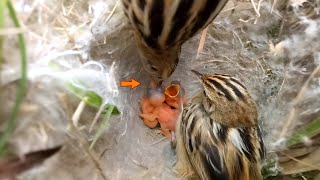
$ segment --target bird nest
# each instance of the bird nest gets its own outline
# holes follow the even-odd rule
[[[0,107],[1,131],[0,151],[4,160],[11,156],[28,157],[29,153],[39,151],[42,159],[48,158],[43,164],[31,167],[18,175],[19,179],[177,179],[172,169],[176,157],[170,146],[170,142],[155,131],[145,126],[139,116],[139,102],[150,80],[140,63],[132,33],[128,28],[119,0],[93,0],[87,1],[65,0],[45,0],[41,1],[21,0],[11,0],[21,26],[11,22],[12,13],[6,9],[0,13],[0,31],[1,85],[0,98],[3,105]],[[192,95],[198,92],[200,86],[196,77],[192,76],[190,69],[195,69],[204,73],[225,73],[238,77],[247,86],[258,106],[259,117],[268,153],[263,172],[266,179],[293,175],[309,179],[319,178],[320,160],[320,105],[320,3],[316,0],[264,0],[230,0],[215,20],[203,31],[185,43],[182,48],[181,60],[170,80],[179,80],[188,94]],[[132,90],[128,88],[118,87],[119,81],[133,78],[141,82],[140,86]],[[27,71],[24,70],[23,53],[21,43],[26,47]],[[53,153],[51,148],[63,146],[57,153]],[[42,153],[46,149],[51,149],[50,153]],[[5,167],[2,161],[0,165],[0,169]],[[24,97],[20,104],[19,97]],[[21,42],[24,37],[25,43]]]

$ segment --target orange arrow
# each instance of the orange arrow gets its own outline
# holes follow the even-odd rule
[[[131,89],[133,89],[141,84],[140,83],[140,82],[137,81],[132,78],[131,77],[131,81],[121,81],[120,84],[121,87],[131,86]]]

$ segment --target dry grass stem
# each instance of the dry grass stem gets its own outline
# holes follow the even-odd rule
[[[71,119],[72,121],[74,126],[77,127],[78,127],[78,123],[82,113],[83,112],[86,105],[84,101],[81,101],[78,106],[73,115]]]
[[[106,105],[102,104],[101,105],[99,108],[99,109],[94,118],[89,129],[89,133],[91,133],[94,126],[98,120],[101,115],[101,114],[105,108],[105,106]]]
[[[259,11],[260,7],[260,0],[259,1],[258,7],[256,7],[254,0],[250,0],[253,7],[258,17],[260,17],[261,16]]]
[[[274,0],[272,5],[271,12],[269,13],[273,13],[274,8],[277,3],[278,0]]]
[[[167,138],[165,137],[162,138],[155,142],[151,144],[152,146],[159,143]]]
[[[114,13],[116,9],[120,3],[120,0],[118,0],[116,4],[109,15],[104,22],[104,25],[107,23]]]
[[[315,169],[320,171],[320,167],[316,166],[312,165],[314,164],[307,163],[296,158],[285,153],[281,153],[283,154],[294,161],[298,162],[299,163],[303,164],[307,166]]]
[[[201,36],[201,38],[200,39],[198,48],[197,53],[197,59],[199,56],[203,51],[203,50],[205,43],[206,37],[208,30],[208,26],[202,31]]]
[[[75,138],[75,139],[79,144],[79,145],[84,152],[89,156],[89,158],[93,163],[96,169],[103,179],[103,180],[107,180],[107,179],[106,175],[105,175],[101,165],[99,161],[99,160],[95,154],[95,152],[91,150],[87,141],[83,134],[79,131],[78,132],[78,128],[72,125],[71,126],[70,133],[72,134],[69,134],[70,136]]]
[[[310,82],[316,75],[319,71],[320,73],[320,65],[318,65],[314,70],[312,73],[305,82],[299,92],[295,99],[293,101],[292,109],[289,113],[288,117],[285,120],[286,123],[285,124],[283,127],[281,132],[280,133],[280,139],[285,137],[291,128],[293,128],[294,124],[296,120],[297,108],[298,103],[303,99],[303,97],[307,90]]]

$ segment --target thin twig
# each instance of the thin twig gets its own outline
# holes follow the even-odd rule
[[[236,32],[233,32],[233,35],[236,36],[240,43],[243,49],[244,46],[243,43],[241,39]]]
[[[223,57],[235,65],[241,68],[242,69],[244,68],[238,63],[234,61],[228,57],[224,55],[221,56]]]
[[[91,133],[92,130],[97,121],[101,115],[101,114],[103,111],[105,107],[105,104],[102,103],[98,111],[95,116],[91,125],[89,129],[89,133]]]
[[[285,119],[287,119],[286,123],[283,127],[279,137],[280,137],[280,139],[285,136],[290,128],[292,128],[292,126],[294,123],[296,119],[295,117],[297,112],[296,113],[297,109],[296,109],[298,104],[303,98],[303,96],[307,90],[309,84],[312,78],[319,72],[320,72],[320,65],[318,65],[317,68],[316,68],[305,82],[293,102],[293,107],[291,111],[289,112],[289,116]]]
[[[222,10],[221,13],[228,11],[234,10],[235,9],[241,6],[239,5],[226,9]]]
[[[199,43],[197,54],[196,58],[197,57],[198,58],[200,53],[204,52],[203,51],[204,46],[205,44],[206,36],[208,29],[208,27],[207,27],[202,31],[201,36]]]
[[[101,165],[98,158],[97,157],[94,152],[90,150],[89,145],[86,139],[85,139],[83,134],[79,131],[78,130],[75,126],[71,125],[71,129],[70,130],[72,134],[68,134],[71,136],[71,135],[75,136],[75,139],[79,144],[81,148],[89,157],[89,158],[92,162],[94,166],[97,170],[101,176],[103,180],[107,180],[107,179],[106,175],[105,175]]]
[[[254,1],[252,0],[250,0],[253,7],[258,17],[260,17],[261,16],[259,12],[259,11],[255,5]],[[259,0],[259,2],[260,2],[260,1]]]
[[[221,60],[215,59],[217,60],[209,60],[205,62],[201,62],[201,64],[205,64],[212,63],[219,62],[223,63],[228,61],[224,60]]]
[[[72,121],[74,126],[77,127],[78,127],[78,124],[81,114],[83,111],[85,107],[86,106],[85,101],[81,101],[78,106],[72,117]]]
[[[116,4],[107,18],[103,24],[107,23],[107,20],[108,22],[110,18],[111,18],[119,4],[120,4],[120,0],[118,0]]]
[[[277,93],[276,92],[276,96],[278,96],[282,90],[283,87],[285,82],[286,82],[286,78],[284,78]]]
[[[160,133],[161,135],[161,130],[156,130],[158,129],[154,130],[150,129],[148,131],[147,129],[147,134],[152,137],[152,141],[158,139],[156,138]]]
[[[271,15],[273,11],[275,6],[276,5],[278,0],[274,0],[274,1],[272,5],[271,12],[270,11]]]
[[[146,170],[149,168],[146,166],[134,159],[129,156],[129,158],[133,163],[134,164]]]
[[[265,71],[262,65],[258,59],[257,61],[254,61],[257,63],[258,67],[259,67],[263,70],[261,71]]]
[[[256,24],[260,16],[260,12],[261,2],[263,0],[259,0],[257,10],[259,13],[257,17],[255,19],[254,24]]]
[[[241,22],[248,23],[250,21],[256,19],[254,18],[250,18],[246,20],[245,20],[241,18],[238,20]]]
[[[312,168],[317,169],[315,170],[320,170],[320,167],[316,166],[311,164],[298,159],[285,153],[283,153],[284,155],[293,160],[297,162],[305,165]]]
[[[150,145],[152,146],[161,142],[165,139],[167,138],[165,137],[162,138],[155,142]]]
[[[101,154],[99,159],[103,159],[102,158],[109,149],[110,148],[106,148]]]

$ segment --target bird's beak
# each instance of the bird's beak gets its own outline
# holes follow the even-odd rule
[[[203,76],[204,75],[195,70],[191,70],[191,72],[192,72],[198,76],[198,78],[202,79]]]
[[[172,84],[166,88],[164,93],[171,98],[174,98],[178,96],[180,92],[181,87],[179,86],[181,85],[176,84]]]
[[[154,86],[158,85],[158,86],[162,85],[162,84],[164,80],[161,78],[157,78],[153,77],[152,79],[151,77],[151,81]]]
[[[158,81],[158,84],[159,86],[162,85],[163,81],[162,79]]]

